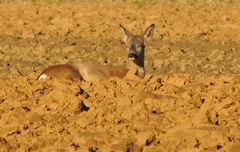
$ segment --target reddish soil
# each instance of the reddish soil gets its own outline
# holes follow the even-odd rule
[[[192,4],[180,2],[172,3],[161,3],[145,5],[117,1],[113,2],[92,3],[88,2],[77,3],[66,2],[59,4],[21,2],[13,3],[0,3],[0,145],[0,149],[4,151],[138,151],[150,152],[155,151],[219,151],[237,152],[240,148],[240,43],[240,10],[237,4],[212,2],[201,4]],[[147,75],[143,80],[129,73],[124,79],[114,78],[98,82],[76,82],[55,79],[39,81],[34,80],[46,66],[81,59],[92,63],[118,65],[128,62],[126,49],[124,45],[120,43],[119,28],[120,22],[134,33],[141,33],[150,23],[155,23],[156,27],[153,39],[146,42],[146,65]]]

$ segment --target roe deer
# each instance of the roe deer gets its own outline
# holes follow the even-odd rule
[[[128,58],[130,63],[128,65],[124,66],[120,66],[100,65],[94,64],[81,61],[65,64],[54,65],[47,68],[38,76],[37,80],[44,79],[51,77],[63,79],[79,80],[92,81],[98,81],[110,78],[111,77],[116,77],[123,78],[131,68],[135,67],[134,68],[136,71],[136,75],[142,78],[145,76],[144,59],[144,55],[145,47],[144,40],[149,38],[153,36],[155,26],[156,25],[152,24],[147,28],[143,34],[139,35],[134,35],[125,28],[120,24],[120,30],[122,41],[126,44],[128,51]]]

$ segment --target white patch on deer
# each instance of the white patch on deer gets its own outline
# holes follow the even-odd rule
[[[38,80],[46,79],[47,77],[47,75],[45,74],[43,74],[39,76]]]

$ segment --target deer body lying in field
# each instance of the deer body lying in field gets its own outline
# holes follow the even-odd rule
[[[64,79],[77,80],[94,81],[98,81],[106,79],[108,79],[111,77],[116,77],[123,78],[128,72],[131,68],[135,68],[136,70],[136,75],[142,78],[145,76],[144,59],[144,55],[145,47],[144,40],[149,38],[153,36],[155,25],[153,24],[147,28],[143,34],[139,35],[134,35],[121,25],[120,26],[120,31],[122,39],[122,40],[126,45],[128,49],[128,54],[129,64],[126,66],[119,66],[103,65],[99,65],[85,62],[81,61],[65,64],[54,65],[47,68],[38,76],[37,80],[45,79],[50,77]]]

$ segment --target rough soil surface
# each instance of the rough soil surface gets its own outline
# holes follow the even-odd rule
[[[135,152],[142,151],[146,152],[159,151],[220,151],[237,152],[240,148],[240,43],[240,12],[239,5],[230,3],[215,3],[210,1],[203,4],[176,3],[160,3],[148,5],[116,1],[99,3],[81,2],[66,2],[58,4],[21,2],[11,3],[0,3],[0,146],[1,151],[122,151]],[[99,82],[76,82],[55,79],[40,81],[35,80],[39,73],[49,65],[68,62],[80,59],[93,63],[118,65],[127,63],[126,47],[120,42],[119,33],[119,22],[135,33],[139,33],[152,23],[157,24],[153,39],[146,42],[146,68],[148,73],[143,80],[129,73],[124,79],[114,78]]]

